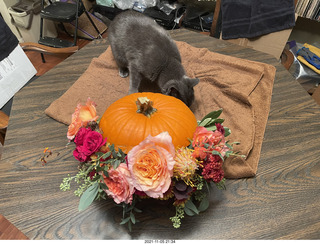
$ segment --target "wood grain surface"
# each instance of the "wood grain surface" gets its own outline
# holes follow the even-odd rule
[[[58,189],[63,178],[69,174],[74,175],[77,171],[77,161],[72,157],[71,149],[65,147],[67,140],[66,135],[67,127],[46,116],[44,110],[67,90],[87,68],[93,57],[98,57],[107,47],[107,40],[94,41],[24,88],[14,96],[13,106],[9,122],[4,150],[0,164],[0,213],[31,239],[202,239],[320,239],[320,154],[320,108],[300,85],[276,59],[266,54],[182,29],[171,32],[174,39],[187,42],[196,47],[205,47],[215,52],[274,65],[277,69],[273,92],[272,101],[257,174],[254,178],[227,180],[225,191],[213,189],[210,196],[210,207],[205,213],[192,217],[184,217],[181,229],[174,229],[169,218],[174,215],[174,210],[167,203],[150,200],[140,203],[139,208],[144,209],[143,213],[136,216],[140,221],[130,233],[125,226],[119,225],[122,209],[116,206],[112,200],[96,202],[83,212],[77,212],[79,199],[71,192],[77,188],[73,184],[70,192],[63,192]],[[55,153],[44,167],[40,160],[44,147],[48,147]]]

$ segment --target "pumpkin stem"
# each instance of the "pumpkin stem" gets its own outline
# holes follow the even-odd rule
[[[153,108],[153,102],[151,101],[146,97],[138,97],[137,101],[136,102],[137,108],[138,108],[137,112],[143,114],[149,118],[153,113],[157,111],[157,109],[155,108]]]

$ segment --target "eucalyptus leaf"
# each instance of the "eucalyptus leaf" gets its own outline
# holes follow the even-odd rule
[[[198,208],[199,211],[202,212],[206,210],[209,206],[209,201],[207,197],[204,197],[200,203],[199,207]]]
[[[88,188],[82,195],[80,199],[78,208],[80,212],[81,211],[84,210],[89,207],[96,197],[96,196],[98,192],[99,186],[98,182],[96,182]]]
[[[192,211],[197,214],[199,214],[199,212],[197,208],[191,200],[188,200],[185,204],[185,210],[186,208],[191,210]]]
[[[195,214],[196,213],[191,210],[185,207],[184,210],[185,213],[189,216],[194,216]]]
[[[134,214],[131,212],[130,213],[130,218],[132,223],[135,224],[136,222]]]
[[[132,231],[132,225],[130,221],[128,223],[128,228],[131,233]]]
[[[138,213],[141,213],[143,211],[137,208],[134,208],[134,211]]]
[[[128,221],[129,223],[130,217],[128,217],[124,219],[120,222],[120,225],[126,224]]]

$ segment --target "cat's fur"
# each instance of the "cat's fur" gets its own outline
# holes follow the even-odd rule
[[[108,37],[110,42],[113,55],[119,68],[119,73],[122,78],[130,75],[130,83],[129,94],[138,92],[139,86],[142,80],[148,80],[149,83],[157,84],[163,94],[174,96],[183,101],[187,106],[191,105],[194,99],[194,92],[193,87],[198,84],[199,79],[192,79],[187,77],[184,69],[181,63],[181,59],[179,51],[175,43],[164,29],[157,24],[154,20],[135,11],[129,10],[117,15],[108,28]]]

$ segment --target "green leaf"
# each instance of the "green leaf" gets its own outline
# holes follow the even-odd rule
[[[81,211],[84,210],[88,207],[89,207],[96,197],[96,196],[98,192],[99,186],[98,182],[96,182],[88,188],[82,195],[80,199],[78,208],[80,212]]]
[[[112,156],[113,158],[117,158],[117,152],[116,151],[112,151]]]
[[[110,157],[111,153],[110,151],[108,152],[104,154],[103,154],[102,158],[104,159],[108,159],[106,158]]]
[[[191,200],[188,200],[185,204],[185,210],[188,209],[195,213],[195,214],[199,214],[199,212],[197,208]],[[186,213],[189,215],[187,212]]]
[[[108,171],[104,170],[103,169],[103,173],[105,177],[109,177]]]
[[[94,154],[98,157],[100,157],[104,154],[101,152],[97,152]]]
[[[225,133],[224,137],[225,136],[226,137],[230,135],[231,134],[231,130],[227,127],[224,127]]]
[[[128,222],[128,228],[131,233],[132,231],[132,226],[131,222]]]
[[[214,125],[212,126],[207,126],[209,127],[205,126],[205,128],[209,131],[214,131],[218,128]]]
[[[125,153],[120,149],[122,148],[118,148],[118,151],[121,155],[121,157],[125,157],[126,156]]]
[[[114,161],[113,161],[112,165],[114,169],[118,168],[119,164],[120,166],[121,161],[117,159]]]
[[[204,121],[204,120],[208,118],[213,119],[217,119],[221,114],[223,110],[222,109],[218,109],[220,110],[213,111],[209,113],[202,119],[200,123]]]
[[[114,151],[115,146],[113,145],[115,144],[112,144],[108,146],[111,152]]]
[[[229,149],[233,149],[232,145],[230,145],[230,144],[226,142],[225,144]]]
[[[212,123],[217,124],[215,123],[222,124],[224,121],[224,119],[220,118],[216,118],[218,119],[214,119]]]
[[[209,123],[211,120],[211,118],[205,118],[207,119],[203,119],[199,124],[199,126],[204,126],[205,127],[208,123],[209,125]]]
[[[214,150],[211,152],[213,155],[217,155],[221,157],[220,158],[224,161],[224,159],[220,152]]]
[[[225,182],[225,178],[224,178],[220,181],[221,182],[215,183],[216,187],[220,190],[225,190],[226,189]]]
[[[104,190],[108,190],[108,188],[106,184],[104,183],[100,183],[100,188]]]
[[[137,208],[134,208],[134,211],[138,213],[141,213],[143,211]]]
[[[132,223],[135,224],[136,222],[134,214],[131,212],[130,213],[130,218]]]
[[[124,219],[120,222],[120,225],[126,224],[128,221],[129,223],[130,217],[128,217]]]
[[[184,210],[185,213],[189,216],[194,216],[195,214],[193,211],[185,207]]]
[[[201,212],[205,211],[209,206],[209,201],[207,197],[204,197],[200,203],[198,210]]]

